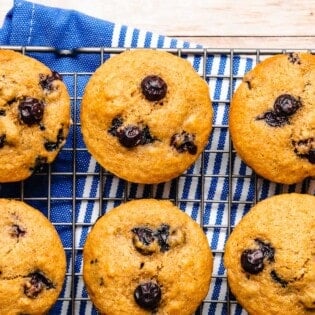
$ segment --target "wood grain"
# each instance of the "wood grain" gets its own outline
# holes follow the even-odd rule
[[[33,0],[33,2],[51,6],[67,8],[81,11],[92,16],[173,37],[181,38],[211,47],[267,48],[315,48],[315,0],[289,1],[263,0],[242,0],[238,1],[230,0],[215,1],[211,0],[158,0],[154,1],[140,0],[114,0],[110,1],[96,0],[83,1],[71,0]],[[13,0],[1,0],[1,14],[5,15],[3,10],[12,6]]]
[[[270,48],[275,49],[288,49],[295,50],[293,49],[308,50],[315,50],[315,37],[311,36],[282,36],[280,37],[276,36],[270,37],[272,36],[184,36],[170,35],[173,37],[177,37],[181,39],[200,44],[206,47],[214,48],[233,48],[266,49]]]

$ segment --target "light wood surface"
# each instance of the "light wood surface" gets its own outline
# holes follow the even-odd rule
[[[217,1],[209,0],[158,0],[154,1],[140,0],[118,0],[114,1],[94,0],[83,1],[71,0],[33,0],[33,2],[51,6],[77,10],[96,17],[154,32],[160,34],[183,39],[202,44],[207,47],[216,48],[288,48],[315,49],[315,0],[292,0],[288,1],[264,0],[244,0],[240,1],[228,0]],[[1,22],[5,14],[13,4],[13,0],[1,0],[0,11]]]

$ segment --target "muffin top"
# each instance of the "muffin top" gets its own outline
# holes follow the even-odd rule
[[[65,277],[66,261],[65,253],[60,239],[55,229],[48,219],[39,211],[21,201],[5,199],[0,199],[0,314],[44,314],[51,308],[56,301],[61,291]]]
[[[242,159],[257,173],[263,177],[277,183],[290,184],[297,183],[308,177],[315,175],[315,108],[314,104],[315,88],[313,83],[315,79],[315,56],[308,53],[292,53],[290,54],[282,54],[267,58],[245,75],[243,81],[234,94],[231,103],[229,123],[230,131],[234,147]]]
[[[315,214],[314,210],[315,196],[295,193],[278,195],[270,197],[256,204],[241,220],[232,232],[226,243],[224,258],[224,263],[227,270],[228,282],[233,293],[242,306],[251,314],[304,315],[313,314],[315,309],[315,223]]]
[[[213,259],[206,235],[195,221],[170,202],[152,199],[141,199],[127,202],[111,210],[97,220],[87,238],[83,253],[83,275],[87,290],[92,301],[100,312],[106,314],[168,314],[192,314],[207,294],[211,278]]]
[[[70,114],[70,100],[67,89],[60,75],[35,59],[10,50],[0,50],[0,166],[0,182],[12,182],[26,179],[45,164],[50,163],[55,159],[59,151],[65,143],[71,121]]]
[[[109,59],[97,69],[90,79],[86,87],[81,106],[81,121],[83,137],[89,151],[102,166],[119,177],[132,182],[148,184],[168,181],[184,172],[198,157],[203,150],[208,140],[212,125],[212,108],[207,84],[195,71],[188,61],[164,51],[139,49],[124,52]]]

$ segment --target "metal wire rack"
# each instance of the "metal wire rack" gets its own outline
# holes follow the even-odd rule
[[[197,311],[197,314],[246,314],[229,291],[223,263],[224,244],[231,231],[240,218],[258,201],[271,195],[289,191],[309,192],[310,186],[310,179],[298,185],[285,186],[273,184],[257,176],[238,159],[230,140],[227,120],[229,104],[234,90],[244,73],[264,58],[275,54],[292,52],[294,50],[222,49],[196,48],[166,49],[181,57],[193,60],[198,67],[198,73],[209,83],[215,115],[213,130],[208,145],[195,165],[170,183],[155,185],[137,185],[120,180],[100,167],[89,155],[83,142],[80,131],[80,105],[85,85],[94,71],[86,71],[78,66],[78,71],[63,69],[55,69],[61,73],[70,93],[72,105],[72,114],[73,124],[67,142],[54,163],[25,181],[18,183],[1,184],[0,196],[21,199],[39,209],[49,218],[61,236],[67,256],[67,272],[63,291],[50,314],[97,314],[84,288],[82,276],[82,250],[86,236],[90,228],[98,217],[114,206],[131,199],[148,197],[172,200],[178,207],[187,212],[199,223],[207,234],[214,256],[214,269],[209,293]],[[126,48],[82,48],[71,50],[59,50],[49,47],[32,47],[2,46],[1,49],[12,49],[44,61],[50,68],[54,65],[47,64],[47,60],[64,58],[73,59],[74,63],[83,58],[95,58],[99,65],[111,56],[122,52]],[[226,88],[225,95],[221,90]],[[221,89],[217,94],[218,85]]]

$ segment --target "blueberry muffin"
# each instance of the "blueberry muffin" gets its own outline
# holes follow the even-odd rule
[[[213,260],[206,236],[198,224],[169,201],[148,199],[130,201],[111,210],[97,221],[88,235],[83,252],[83,275],[87,290],[91,299],[97,308],[102,314],[111,315],[131,314],[135,315],[142,314],[178,314],[185,315],[192,314],[207,294],[211,277]]]
[[[164,51],[139,49],[139,50],[126,51],[109,59],[98,68],[87,84],[81,105],[81,120],[83,137],[89,151],[102,166],[119,177],[132,182],[150,184],[167,181],[178,176],[194,163],[206,145],[212,126],[212,107],[210,99],[208,86],[204,80],[200,78],[188,61]]]
[[[15,200],[0,199],[0,314],[14,315],[29,314],[46,314],[56,301],[61,291],[64,280],[66,263],[65,254],[59,237],[56,231],[50,222],[42,213],[23,202]]]
[[[279,315],[309,315],[315,313],[315,203],[315,196],[294,193],[273,196],[258,203],[247,213],[235,228],[226,242],[224,262],[230,287],[240,304],[251,314],[260,315],[270,314]]]
[[[314,104],[315,86],[315,56],[308,53],[291,53],[289,54],[280,54],[266,59],[245,75],[243,80],[233,96],[231,104],[229,122],[231,135],[234,147],[241,158],[257,173],[268,180],[279,183],[288,184],[297,183],[308,177],[315,175],[315,108]]]
[[[62,81],[61,76],[56,72],[51,70],[43,64],[35,59],[10,50],[0,50],[0,174],[0,182],[12,182],[26,179],[45,164],[52,162],[65,142],[70,124],[70,99],[66,87]]]

